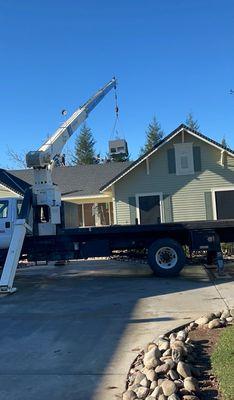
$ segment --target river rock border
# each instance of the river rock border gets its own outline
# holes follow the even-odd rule
[[[193,353],[195,346],[188,337],[188,333],[200,326],[206,326],[210,329],[222,327],[232,323],[233,319],[233,310],[226,310],[206,314],[194,321],[175,329],[160,336],[158,340],[147,344],[146,349],[140,352],[132,364],[127,377],[126,386],[126,390],[122,396],[122,400],[199,400],[199,396],[200,390],[198,380],[200,373],[199,369],[193,365],[194,361]]]

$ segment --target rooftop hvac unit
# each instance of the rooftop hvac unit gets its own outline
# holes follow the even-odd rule
[[[122,139],[117,139],[115,140],[110,140],[109,143],[109,156],[112,156],[122,154],[127,156],[128,154],[128,146],[126,140]]]

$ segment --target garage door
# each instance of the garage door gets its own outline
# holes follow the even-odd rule
[[[234,219],[234,190],[228,190],[226,191],[216,191],[215,194],[216,205],[217,219]]]

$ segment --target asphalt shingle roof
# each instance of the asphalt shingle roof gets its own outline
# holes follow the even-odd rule
[[[132,162],[110,162],[112,163],[88,165],[82,165],[67,167],[55,167],[52,174],[54,183],[58,185],[64,198],[69,197],[89,196],[92,195],[99,194],[100,190],[100,187],[104,185],[118,175],[129,166]],[[16,170],[6,171],[24,183],[31,185],[33,182],[33,169],[26,169],[24,170]],[[1,173],[0,175],[0,182],[1,180]]]

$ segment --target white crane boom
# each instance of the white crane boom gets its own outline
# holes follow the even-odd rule
[[[0,281],[0,293],[10,293],[14,292],[13,283],[22,248],[24,241],[27,226],[26,219],[32,204],[33,206],[33,214],[34,234],[41,236],[56,235],[56,228],[61,222],[61,193],[59,189],[52,181],[52,167],[56,158],[60,156],[63,148],[67,141],[95,107],[112,88],[116,88],[116,79],[114,78],[101,89],[81,107],[76,110],[70,118],[58,128],[54,134],[36,151],[29,152],[26,156],[27,166],[34,168],[34,182],[30,191],[24,198],[21,213],[15,224],[14,229]]]
[[[63,123],[47,141],[40,147],[38,151],[33,151],[29,152],[26,156],[27,166],[35,168],[47,167],[52,163],[55,158],[60,156],[63,148],[67,141],[82,123],[87,118],[89,114],[112,88],[116,88],[117,83],[115,78],[114,78],[109,82],[102,88],[91,98],[83,105],[77,109],[67,121]]]

